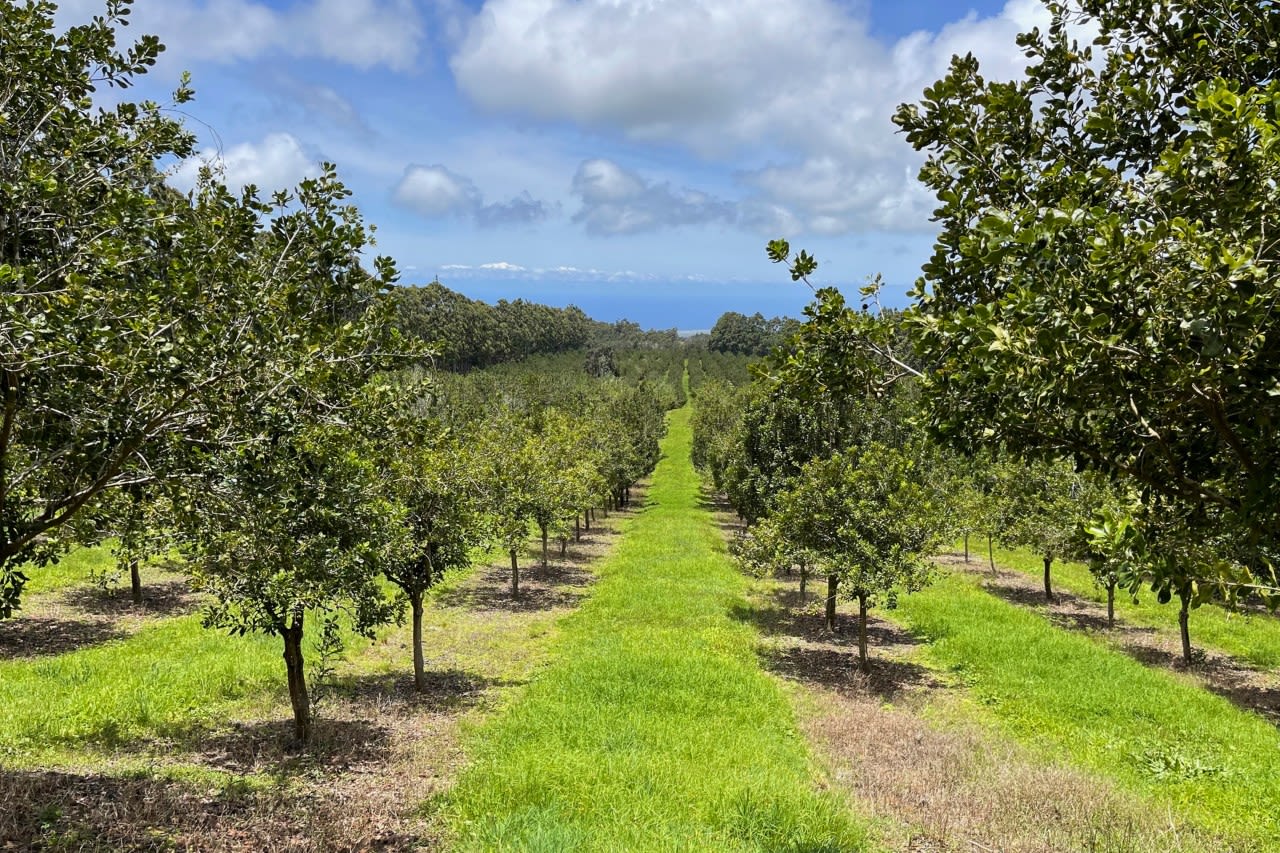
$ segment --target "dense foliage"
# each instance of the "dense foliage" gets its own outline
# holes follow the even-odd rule
[[[1221,0],[1153,4],[1119,0],[1050,3],[1053,24],[1018,38],[1029,61],[1026,78],[1015,82],[987,81],[972,56],[959,57],[919,104],[902,106],[896,118],[912,145],[931,154],[920,178],[938,194],[940,235],[920,286],[914,317],[920,350],[938,361],[928,377],[931,424],[949,442],[994,441],[1038,457],[1064,456],[1127,482],[1204,532],[1229,527],[1239,530],[1243,559],[1262,586],[1277,586],[1273,557],[1280,542],[1280,486],[1277,482],[1280,364],[1276,323],[1280,142],[1275,59],[1280,10],[1275,4]],[[1239,588],[1231,572],[1200,575],[1227,595]],[[1091,45],[1076,41],[1086,27],[1099,33]]]
[[[1148,4],[1125,0],[1046,1],[1053,23],[1017,39],[1029,61],[1025,77],[1012,82],[986,80],[974,56],[954,57],[947,75],[894,117],[911,144],[930,155],[920,177],[938,196],[940,233],[909,310],[900,315],[878,310],[879,279],[863,288],[861,308],[851,308],[834,288],[819,288],[804,325],[767,370],[772,383],[741,405],[739,442],[706,436],[704,461],[750,521],[771,515],[780,487],[795,480],[804,463],[860,444],[855,430],[838,429],[839,440],[823,439],[818,423],[846,423],[845,409],[879,406],[887,399],[912,400],[905,422],[925,425],[932,438],[976,461],[950,463],[950,526],[1035,548],[1044,559],[1046,595],[1051,596],[1050,566],[1057,557],[1089,555],[1107,589],[1151,587],[1161,602],[1180,599],[1184,658],[1192,660],[1186,613],[1199,603],[1256,594],[1273,606],[1280,601],[1275,556],[1280,537],[1275,461],[1280,355],[1276,350],[1278,133],[1274,58],[1280,11],[1276,4],[1221,0]],[[809,281],[818,261],[778,239],[767,246],[770,260],[787,264],[793,280]],[[760,407],[780,386],[796,399],[790,410],[769,402],[761,419]],[[726,423],[724,409],[707,408],[707,422]]]

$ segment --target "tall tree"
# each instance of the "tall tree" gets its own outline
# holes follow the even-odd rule
[[[263,203],[254,192],[233,195],[206,174],[192,197],[183,197],[165,186],[159,166],[191,155],[194,137],[160,104],[127,102],[98,111],[92,104],[97,87],[128,87],[156,61],[162,47],[152,35],[121,51],[115,38],[129,11],[130,0],[107,0],[105,14],[88,24],[57,31],[51,2],[0,3],[4,74],[0,80],[0,391],[0,617],[17,606],[25,577],[23,565],[51,560],[68,542],[59,531],[106,491],[156,481],[160,454],[189,471],[198,470],[207,455],[231,437],[236,416],[259,409],[294,372],[339,355],[342,336],[332,337],[340,291],[365,295],[356,264],[321,290],[317,278],[332,267],[329,255],[347,264],[368,242],[362,229],[354,232],[341,204],[345,194],[330,170],[303,190],[292,214],[287,195]],[[291,239],[305,219],[335,226],[325,241]],[[193,97],[184,80],[173,96],[178,105]],[[389,262],[378,260],[378,282],[390,277]]]
[[[934,427],[956,442],[994,439],[1020,452],[1075,459],[1132,481],[1143,493],[1186,505],[1178,517],[1234,527],[1252,548],[1250,562],[1262,585],[1277,587],[1272,556],[1280,545],[1280,435],[1280,316],[1275,307],[1280,294],[1280,122],[1275,55],[1280,6],[1248,0],[1079,0],[1047,3],[1053,23],[1017,39],[1029,61],[1025,78],[1012,82],[986,80],[973,56],[958,57],[920,103],[901,106],[895,118],[914,147],[930,154],[920,178],[938,195],[940,232],[917,293],[920,348],[938,361],[927,377]],[[1086,30],[1097,34],[1090,45],[1076,40]]]

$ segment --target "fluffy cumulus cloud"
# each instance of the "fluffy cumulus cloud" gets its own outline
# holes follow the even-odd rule
[[[435,218],[470,214],[481,204],[480,192],[471,180],[455,173],[441,165],[409,165],[393,194],[393,199],[398,205],[416,212],[426,217]]]
[[[226,184],[232,188],[253,184],[265,193],[294,186],[301,180],[319,173],[317,159],[308,155],[299,141],[289,133],[272,133],[261,141],[240,143],[225,150],[206,150],[181,163],[170,177],[170,183],[184,190],[194,188],[200,168],[207,165],[221,174]]]
[[[582,223],[589,233],[605,235],[634,234],[673,226],[733,221],[736,217],[734,205],[698,191],[687,189],[674,189],[669,184],[651,182],[608,159],[593,159],[582,162],[573,179],[571,191],[581,203],[581,208],[574,214],[573,221]]]
[[[975,52],[989,77],[1016,77],[1024,66],[1014,35],[1047,20],[1039,0],[1010,0],[999,15],[981,19],[972,14],[934,33],[918,32],[887,46],[869,35],[866,22],[836,0],[485,0],[450,62],[460,89],[485,109],[551,121],[566,121],[623,134],[635,140],[679,144],[707,158],[738,163],[748,195],[739,220],[748,226],[794,221],[815,232],[839,233],[861,229],[926,230],[931,203],[915,185],[921,159],[896,133],[890,119],[898,103],[919,99],[922,89],[944,73],[953,53]],[[643,204],[634,210],[602,198],[598,204],[584,199],[583,221],[596,230],[610,232],[647,227]]]
[[[231,62],[273,53],[299,57],[317,57],[366,68],[380,65],[403,71],[414,67],[424,35],[422,21],[413,0],[296,0],[285,7],[257,0],[155,0],[136,5],[130,19],[134,32],[155,33],[171,52],[186,62],[201,60]],[[64,24],[83,22],[102,11],[102,0],[64,0],[59,5],[59,21]]]
[[[458,217],[471,219],[482,228],[494,228],[507,226],[534,225],[548,218],[553,212],[552,208],[524,192],[507,202],[486,204],[480,191],[472,180],[441,165],[412,165],[407,167],[392,196],[394,203],[428,218]]]

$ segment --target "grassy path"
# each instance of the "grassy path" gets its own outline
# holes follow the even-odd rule
[[[1190,627],[1193,646],[1218,650],[1260,668],[1273,669],[1280,667],[1280,619],[1265,613],[1231,612],[1213,604],[1192,611]],[[1171,637],[1177,637],[1178,604],[1161,605],[1149,590],[1143,589],[1136,602],[1121,588],[1116,595],[1115,605],[1117,618],[1134,625],[1156,629]],[[1068,592],[1086,600],[1105,605],[1105,591],[1098,587],[1087,567],[1083,563],[1059,561],[1054,564],[1052,571],[1054,590]],[[1025,549],[1011,550],[996,547],[994,554],[997,565],[1037,579],[1041,577],[1043,569],[1039,556]],[[980,572],[985,566],[986,555],[975,556],[973,565]]]
[[[729,614],[742,599],[748,582],[733,568],[709,511],[700,504],[700,483],[689,460],[689,410],[675,411],[645,509],[625,526],[617,551],[600,568],[601,581],[583,608],[563,623],[556,659],[507,710],[471,734],[468,751],[474,761],[442,808],[457,847],[464,849],[541,850],[856,850],[868,847],[865,831],[836,799],[816,792],[818,779],[788,703],[774,682],[761,671],[755,653],[756,632]]]
[[[1146,666],[1092,638],[1056,627],[1040,614],[1012,605],[981,589],[977,578],[951,573],[921,593],[904,597],[894,616],[929,643],[922,653],[931,664],[954,673],[1005,732],[1049,760],[1073,763],[1103,774],[1129,789],[1173,809],[1187,821],[1232,840],[1232,850],[1273,850],[1280,835],[1280,734],[1273,725],[1194,684]]]

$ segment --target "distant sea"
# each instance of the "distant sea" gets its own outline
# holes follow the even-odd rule
[[[471,298],[493,303],[501,299],[511,301],[518,298],[559,307],[575,304],[593,319],[610,323],[625,319],[651,329],[710,330],[723,312],[734,311],[749,315],[758,312],[767,317],[780,316],[798,317],[813,295],[805,285],[784,280],[768,283],[628,280],[606,281],[558,281],[547,278],[484,280],[472,278],[449,279],[446,272],[439,277],[442,284]]]

